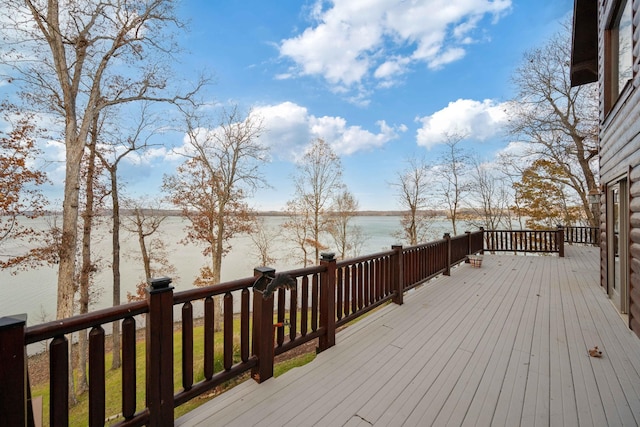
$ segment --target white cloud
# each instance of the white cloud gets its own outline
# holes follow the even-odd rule
[[[417,132],[417,144],[429,148],[446,141],[446,134],[459,134],[467,136],[468,138],[483,141],[500,133],[507,121],[506,103],[497,103],[491,100],[480,101],[465,99],[460,99],[450,103],[444,108],[431,115],[417,118],[416,121],[421,122],[422,126]]]
[[[412,1],[382,0],[336,0],[332,2],[317,1],[311,8],[314,25],[305,29],[301,34],[282,41],[280,45],[281,56],[292,60],[296,65],[278,78],[299,75],[320,75],[337,89],[352,88],[376,79],[380,86],[392,86],[389,81],[405,73],[409,64],[424,63],[430,68],[437,68],[461,58],[465,55],[465,47],[474,41],[473,33],[486,15],[492,17],[494,22],[510,10],[512,0],[416,0]]]
[[[262,117],[264,126],[266,131],[261,138],[262,142],[271,148],[271,152],[274,157],[291,160],[296,158],[303,152],[303,148],[315,138],[322,138],[340,155],[348,155],[382,146],[388,142],[398,137],[398,132],[405,132],[407,128],[403,125],[395,126],[390,126],[384,121],[378,121],[379,132],[373,132],[354,125],[348,125],[344,118],[335,116],[327,116],[317,117],[309,113],[306,108],[291,102],[286,102],[279,104],[254,108],[253,113]]]
[[[399,134],[408,130],[404,123],[393,127],[382,120],[376,122],[377,131],[368,130],[356,125],[349,125],[346,119],[336,116],[326,116],[318,117],[310,114],[306,108],[292,102],[284,102],[279,104],[255,107],[251,114],[262,120],[264,131],[260,138],[260,142],[269,148],[271,156],[280,160],[295,161],[303,154],[306,147],[317,138],[323,138],[338,155],[348,155],[381,147],[390,141],[398,138]],[[169,149],[162,147],[155,147],[137,155],[133,162],[137,164],[150,164],[157,159],[174,162],[183,160],[185,155],[192,150],[188,138],[185,134],[182,138],[182,145]],[[202,132],[216,132],[216,129],[198,129]]]

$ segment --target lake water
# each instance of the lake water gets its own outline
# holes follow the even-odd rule
[[[55,319],[57,272],[57,267],[44,267],[12,275],[7,271],[0,271],[0,317],[27,312],[29,325],[40,323],[45,320]],[[178,242],[184,235],[185,219],[178,217],[169,217],[163,223],[161,229],[162,237],[166,243],[172,264],[176,267],[177,273],[173,285],[176,291],[191,289],[200,268],[209,261],[201,252],[201,248],[191,245],[185,246]],[[399,240],[393,235],[400,228],[400,216],[361,216],[354,218],[354,223],[362,228],[365,239],[360,255],[364,255],[391,249]],[[109,264],[111,257],[111,237],[106,223],[98,227],[98,238],[92,243],[96,257],[102,258],[102,268],[96,275],[94,282],[100,293],[90,309],[94,310],[110,306],[112,301],[112,278]],[[242,236],[232,240],[232,251],[223,259],[222,274],[222,282],[252,276],[254,267],[259,265],[258,257],[254,255],[254,245],[249,236]],[[121,302],[126,302],[127,292],[134,292],[136,284],[144,277],[141,261],[136,259],[139,249],[136,236],[123,230],[121,234],[121,271],[122,283]],[[279,237],[273,246],[273,252],[278,260],[273,267],[280,271],[301,267],[292,253],[293,245],[286,241],[284,234],[280,229],[286,217],[270,216],[264,218],[266,227],[277,232]],[[432,235],[434,239],[439,237],[450,228],[450,223],[443,219],[435,222],[432,226]],[[8,253],[17,249],[4,246],[0,252]],[[46,221],[38,218],[36,226],[44,226]],[[328,239],[329,251],[333,250]]]

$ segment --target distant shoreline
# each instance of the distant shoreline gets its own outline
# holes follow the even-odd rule
[[[379,217],[400,216],[406,214],[406,211],[402,211],[392,210],[388,211],[366,210],[353,212],[353,216],[375,216]],[[177,217],[182,216],[181,210],[165,209],[154,209],[153,211],[155,215]],[[269,210],[265,211],[255,211],[256,216],[262,216],[285,217],[289,215],[286,211],[280,211]],[[447,217],[447,212],[440,210],[431,210],[427,211],[422,211],[419,213],[424,213],[436,217]],[[133,210],[128,209],[121,209],[120,214],[124,216],[131,215]],[[111,211],[107,210],[103,210],[96,215],[101,216],[111,216]],[[49,211],[44,214],[46,215],[60,215],[63,213],[59,211]],[[144,210],[145,213],[152,210]]]

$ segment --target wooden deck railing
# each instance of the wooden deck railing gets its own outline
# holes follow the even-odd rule
[[[33,326],[26,327],[26,315],[0,318],[0,425],[33,425],[27,369],[26,345],[49,341],[50,379],[49,423],[52,427],[69,425],[69,335],[82,330],[89,333],[89,396],[88,425],[104,425],[106,416],[105,400],[105,326],[115,321],[122,322],[122,349],[121,420],[119,426],[172,426],[176,407],[249,370],[257,382],[265,381],[273,375],[274,357],[317,338],[319,352],[334,345],[336,328],[389,301],[402,305],[404,292],[440,274],[450,275],[452,267],[465,261],[468,255],[490,250],[563,253],[564,238],[562,228],[548,231],[480,231],[453,237],[446,234],[443,239],[411,247],[393,246],[391,250],[337,262],[331,254],[323,254],[321,265],[278,273],[290,279],[294,286],[277,288],[271,293],[254,287],[260,278],[275,278],[275,269],[257,267],[252,277],[212,286],[174,293],[170,279],[163,278],[150,281],[146,300]],[[145,324],[146,381],[143,386],[136,383],[136,322]],[[194,306],[201,306],[204,340],[203,354],[194,354]],[[181,358],[181,385],[174,384],[174,345]],[[214,328],[215,310],[222,310],[222,323],[219,331]],[[145,403],[142,408],[137,406],[135,393],[144,389]],[[213,337],[222,333],[222,349],[216,354]],[[176,325],[182,331],[180,344],[174,342]],[[215,306],[216,297],[222,298],[222,306]],[[196,374],[194,366],[203,366]]]
[[[564,228],[565,243],[574,244],[580,244],[598,246],[599,244],[600,229],[595,227],[584,227],[568,226]]]

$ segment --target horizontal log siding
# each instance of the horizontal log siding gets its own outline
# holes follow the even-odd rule
[[[630,229],[630,239],[629,258],[630,262],[629,287],[629,326],[640,338],[640,164],[631,169],[629,178],[630,182],[629,190],[630,194],[630,219],[629,223]]]

